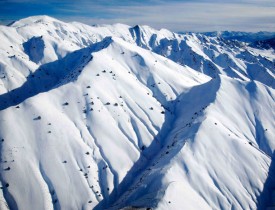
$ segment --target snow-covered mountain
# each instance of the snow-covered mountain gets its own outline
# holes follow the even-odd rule
[[[220,32],[215,31],[213,32],[206,32],[202,34],[212,37],[220,37],[227,40],[236,40],[249,43],[253,43],[254,42],[267,40],[275,37],[275,33],[274,32],[270,32],[262,31],[254,33],[253,32],[249,32],[231,31],[218,31]]]
[[[274,92],[275,54],[274,49],[253,48],[242,42],[225,40],[219,37],[209,37],[202,34],[177,34],[164,29],[156,30],[146,26],[137,26],[131,27],[123,24],[90,26],[79,23],[65,23],[47,16],[36,16],[17,21],[8,26],[0,26],[0,118],[1,184],[0,209],[127,209],[131,208],[176,209],[264,209],[267,205],[271,191],[265,190],[274,184],[270,177],[274,176],[270,169],[275,143],[275,117]]]

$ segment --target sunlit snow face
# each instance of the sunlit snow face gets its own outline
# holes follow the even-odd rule
[[[113,205],[113,210],[128,206],[157,207],[161,209],[212,209],[259,209],[256,199],[263,199],[259,193],[262,189],[266,180],[271,160],[270,156],[275,147],[274,116],[274,90],[273,75],[275,54],[272,49],[256,49],[238,41],[225,40],[220,37],[208,37],[200,33],[178,34],[164,29],[160,30],[140,25],[133,27],[121,24],[97,26],[92,27],[81,23],[66,23],[47,16],[35,16],[18,21],[8,27],[0,27],[0,130],[1,178],[0,209],[6,209],[6,203],[12,209],[108,209]]]

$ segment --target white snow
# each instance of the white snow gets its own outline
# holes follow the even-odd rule
[[[163,209],[256,209],[268,175],[275,144],[274,66],[275,54],[273,50],[254,49],[236,41],[224,41],[217,37],[208,37],[198,34],[181,35],[162,29],[158,31],[148,26],[139,26],[131,27],[123,24],[90,26],[75,22],[66,23],[47,16],[35,16],[17,21],[10,26],[0,26],[0,122],[1,180],[0,208],[22,209],[120,209],[129,207]]]

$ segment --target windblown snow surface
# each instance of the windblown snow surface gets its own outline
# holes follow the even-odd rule
[[[0,209],[20,209],[24,210],[51,209],[149,209],[265,209],[271,192],[265,192],[267,181],[272,174],[270,170],[275,143],[275,117],[274,92],[275,56],[274,49],[259,49],[250,47],[244,42],[224,40],[218,37],[210,37],[200,34],[177,34],[164,29],[156,30],[147,26],[107,25],[90,26],[79,23],[65,23],[47,16],[36,16],[17,21],[9,26],[0,26],[0,129],[1,173]]]

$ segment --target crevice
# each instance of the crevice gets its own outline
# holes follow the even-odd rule
[[[55,189],[51,181],[44,170],[40,162],[39,165],[39,169],[42,177],[48,188],[48,191],[51,197],[53,208],[55,210],[60,210],[61,208],[58,197],[57,196]]]

